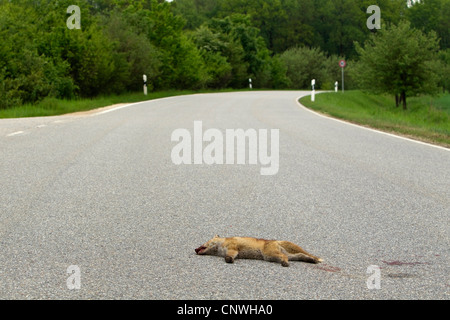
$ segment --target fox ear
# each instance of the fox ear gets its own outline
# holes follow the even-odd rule
[[[216,234],[214,237],[214,238],[218,238],[220,236]]]

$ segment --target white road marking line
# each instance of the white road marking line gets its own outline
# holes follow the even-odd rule
[[[105,114],[110,112],[117,111],[117,110],[133,106],[140,104],[147,103],[154,103],[164,100],[174,99],[185,96],[187,95],[180,95],[178,96],[172,96],[160,98],[153,99],[147,100],[142,101],[128,104],[109,109],[92,114],[91,116],[95,116]],[[199,95],[201,95],[201,93],[199,94],[188,94],[188,96]]]
[[[296,98],[296,103],[302,108],[314,114],[324,118],[332,120],[349,125],[363,129],[393,137],[420,144],[436,148],[447,151],[450,151],[450,149],[440,146],[420,141],[389,133],[374,129],[362,126],[342,120],[324,115],[314,111],[302,105],[299,101],[300,97],[301,98],[305,96],[301,96]]]
[[[9,137],[17,135],[24,133],[24,131],[16,131],[18,132],[14,132],[7,135],[7,137]]]
[[[121,106],[120,106],[113,108],[109,109],[93,114],[93,116],[101,115],[104,114],[114,111],[124,108],[129,107],[136,104],[142,103],[143,102],[139,102],[135,103],[129,104]]]

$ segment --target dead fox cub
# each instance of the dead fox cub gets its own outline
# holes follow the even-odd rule
[[[289,266],[289,260],[303,261],[313,263],[319,263],[323,260],[307,252],[297,245],[288,241],[283,241],[269,240],[246,237],[240,237],[222,238],[217,235],[194,251],[199,255],[213,255],[225,257],[226,263],[233,263],[235,258],[250,259],[260,259],[268,261],[278,262],[285,267]]]

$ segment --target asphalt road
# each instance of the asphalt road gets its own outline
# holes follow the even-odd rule
[[[295,100],[308,92],[248,92],[205,94],[167,98],[98,112],[68,116],[21,119],[0,119],[0,299],[449,299],[450,151],[368,130],[320,116],[301,107]],[[279,129],[279,169],[276,175],[260,175],[261,164],[174,165],[170,152],[177,143],[171,141],[171,132],[182,127],[193,133],[194,121],[202,121],[204,129]],[[222,258],[196,255],[193,250],[215,234],[226,236],[248,236],[292,241],[325,260],[318,266],[294,261],[287,269],[276,263],[254,260],[238,260],[233,264],[226,264]],[[379,289],[367,287],[367,279],[377,273],[367,273],[368,266],[379,267]],[[71,275],[67,272],[68,266],[77,266],[79,272]]]

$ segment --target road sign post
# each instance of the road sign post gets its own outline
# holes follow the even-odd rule
[[[340,68],[341,66],[342,74],[342,92],[344,92],[344,69],[346,65],[346,61],[344,60],[340,60],[339,63]]]

